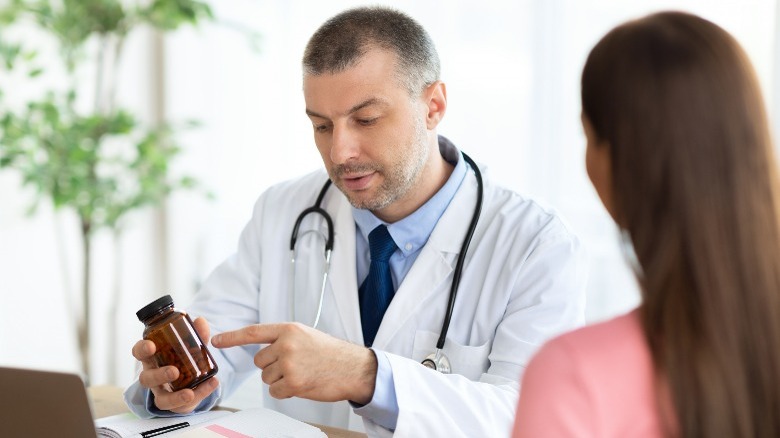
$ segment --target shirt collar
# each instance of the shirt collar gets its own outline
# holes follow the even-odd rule
[[[466,175],[467,170],[465,160],[461,159],[461,154],[453,144],[443,136],[439,136],[439,150],[444,159],[455,166],[449,178],[439,191],[424,204],[409,216],[392,224],[385,223],[368,210],[352,208],[354,219],[363,238],[368,242],[368,234],[376,227],[382,224],[386,225],[391,236],[405,257],[417,251],[426,243],[438,221],[453,199]]]

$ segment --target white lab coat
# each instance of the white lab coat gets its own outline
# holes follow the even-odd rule
[[[543,340],[584,323],[585,262],[579,242],[554,213],[514,193],[492,184],[486,178],[482,213],[467,256],[444,350],[451,363],[453,374],[445,375],[421,366],[420,361],[434,351],[445,313],[454,265],[476,202],[477,182],[471,170],[395,294],[378,331],[373,347],[389,354],[399,409],[396,436],[489,437],[508,436],[512,425],[519,392],[519,379],[531,356]],[[320,171],[271,187],[257,201],[252,219],[241,234],[238,251],[211,274],[188,311],[194,316],[205,316],[211,324],[213,334],[259,322],[268,323],[290,320],[290,235],[299,212],[313,204],[328,175]],[[356,274],[355,224],[350,205],[341,191],[331,186],[322,203],[334,220],[335,236],[331,268],[318,330],[363,346]],[[277,400],[270,397],[264,384],[264,405],[301,420],[367,432],[376,436],[392,435],[390,431],[353,413],[347,402],[327,403],[298,399]],[[221,388],[229,393],[250,372],[256,371],[252,359],[258,348],[243,347],[224,350],[211,349],[220,367]],[[322,276],[314,271],[309,284],[295,286],[307,292],[298,297],[296,316],[311,325],[316,312]],[[323,242],[305,237],[298,240],[297,279],[305,275],[308,257],[322,257]],[[320,216],[308,215],[300,230],[320,229],[326,235],[325,222]]]

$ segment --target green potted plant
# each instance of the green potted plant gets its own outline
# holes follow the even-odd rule
[[[50,74],[58,79],[66,78],[64,86],[47,88],[41,85],[38,95],[21,103],[9,99],[14,84],[0,82],[0,169],[12,169],[21,173],[24,185],[33,188],[36,195],[34,205],[45,199],[51,201],[55,209],[71,209],[79,219],[83,259],[80,318],[76,325],[81,365],[86,381],[90,379],[90,303],[92,296],[90,281],[92,266],[91,243],[96,231],[107,230],[113,234],[116,242],[122,231],[122,222],[128,212],[159,203],[174,190],[195,187],[196,181],[190,177],[172,177],[169,170],[171,163],[181,151],[174,138],[177,131],[191,127],[192,123],[173,124],[162,121],[154,126],[144,126],[136,115],[117,104],[118,73],[125,42],[130,33],[144,27],[163,33],[214,18],[206,2],[187,0],[122,1],[118,0],[10,0],[0,11],[0,75],[26,81],[25,85],[46,84],[43,78]],[[60,65],[45,64],[37,49],[13,32],[16,27],[34,30],[43,40],[56,44]],[[95,72],[94,82],[86,84],[78,80],[89,67]]]

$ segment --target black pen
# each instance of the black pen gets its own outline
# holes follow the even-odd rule
[[[142,432],[141,435],[143,438],[147,438],[152,437],[163,434],[189,426],[189,422],[183,422],[151,430],[144,432]]]

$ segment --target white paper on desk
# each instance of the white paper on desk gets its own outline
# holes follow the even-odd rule
[[[233,414],[229,411],[219,411],[215,410],[199,414],[184,416],[160,418],[142,419],[131,413],[126,413],[99,419],[95,421],[96,430],[99,437],[116,438],[140,438],[143,432],[184,422],[188,422],[192,427],[205,422],[212,422],[218,418]],[[162,435],[166,438],[174,436],[176,431],[173,431]]]
[[[326,438],[325,434],[317,428],[272,410],[263,408],[256,408],[239,411],[230,415],[202,423],[195,429],[187,428],[177,432],[175,436],[179,438],[285,438],[289,437],[304,438]],[[170,436],[174,436],[173,432]]]

